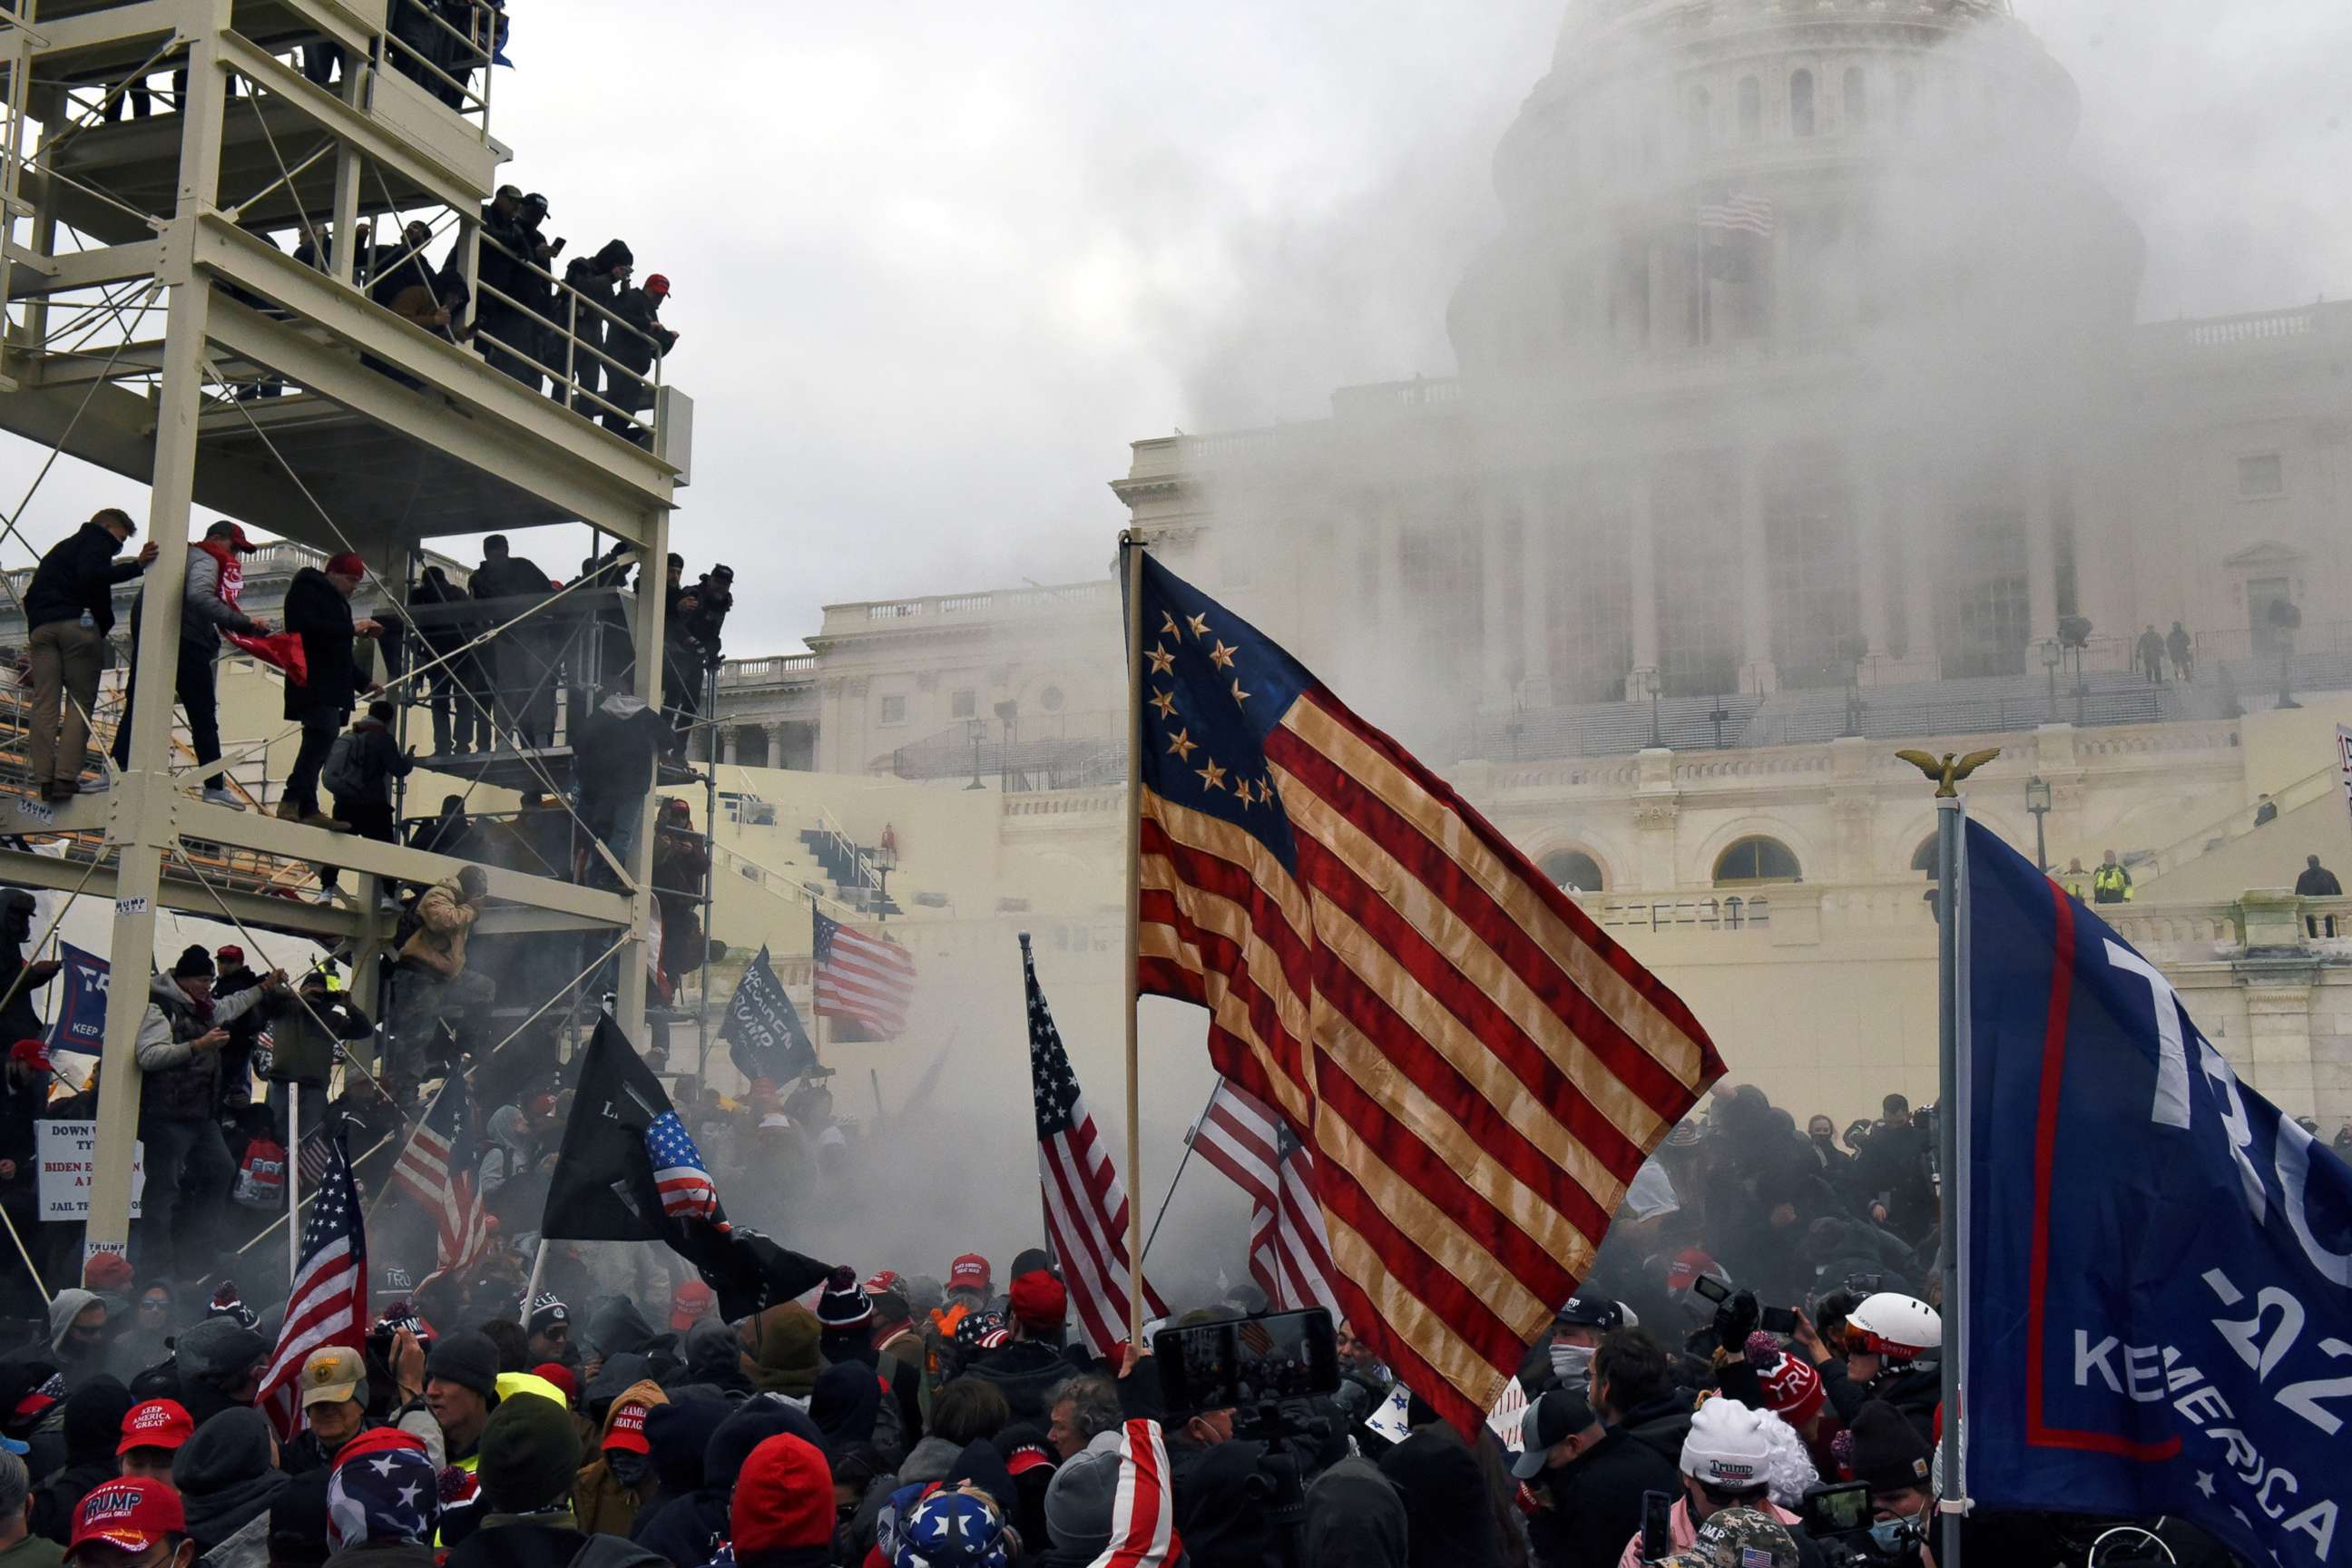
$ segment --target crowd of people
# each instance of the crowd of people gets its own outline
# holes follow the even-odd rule
[[[608,1568],[932,1568],[962,1563],[1074,1568],[1104,1561],[1143,1497],[1170,1510],[1177,1546],[1157,1561],[1202,1568],[1696,1568],[1931,1563],[1954,1529],[1978,1558],[2028,1568],[2074,1561],[2099,1523],[2043,1515],[1938,1518],[1940,1238],[1933,1118],[1891,1095],[1875,1121],[1796,1121],[1745,1087],[1675,1129],[1630,1192],[1587,1279],[1528,1357],[1495,1420],[1461,1433],[1339,1324],[1336,1386],[1297,1387],[1311,1354],[1204,1408],[1171,1400],[1151,1335],[1099,1358],[1072,1342],[1069,1291],[1043,1250],[1023,1251],[1003,1274],[975,1252],[927,1277],[889,1251],[835,1267],[812,1297],[723,1322],[713,1289],[659,1245],[541,1241],[534,1232],[567,1110],[560,1090],[533,1089],[489,1110],[476,1178],[495,1224],[491,1247],[466,1267],[433,1273],[435,1220],[394,1195],[369,1223],[373,1323],[364,1346],[311,1349],[285,1406],[256,1405],[278,1324],[224,1280],[206,1293],[148,1258],[99,1257],[0,1363],[0,1562],[231,1565],[597,1564]],[[780,1131],[835,1126],[820,1084],[731,1101],[685,1083],[676,1099],[715,1171],[759,1173],[730,1190],[797,1184],[824,1141],[785,1152]],[[1262,1313],[1265,1300],[1246,1285],[1154,1326],[1181,1331]],[[2210,1542],[2172,1521],[2146,1521],[2179,1563],[2227,1563]],[[1260,1338],[1298,1350],[1288,1322]]]

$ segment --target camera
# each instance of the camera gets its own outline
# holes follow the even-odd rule
[[[1300,1311],[1222,1321],[1162,1330],[1153,1340],[1165,1407],[1173,1414],[1234,1409],[1236,1434],[1242,1434],[1244,1423],[1281,1404],[1336,1394],[1339,1380],[1335,1329],[1328,1310],[1318,1308]]]
[[[1902,1562],[1902,1555],[1886,1553],[1870,1533],[1874,1515],[1866,1482],[1819,1485],[1805,1493],[1799,1510],[1802,1528],[1820,1548],[1824,1561],[1832,1568],[1871,1568]]]

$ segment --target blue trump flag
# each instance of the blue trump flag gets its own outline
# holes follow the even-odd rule
[[[47,1042],[50,1048],[95,1055],[101,1052],[110,981],[109,961],[61,942],[58,950],[62,963]]]
[[[1960,1225],[1969,1240],[1966,1262],[1966,1488],[1979,1507],[2190,1519],[2252,1563],[2330,1563],[2352,1470],[2352,1169],[2239,1079],[2155,967],[1985,827],[1969,823],[1963,875],[1962,1058],[1969,1096]]]
[[[769,950],[763,946],[732,994],[719,1034],[719,1041],[730,1045],[732,1060],[748,1079],[768,1079],[781,1084],[816,1071],[819,1065],[816,1052],[784,988],[773,972]]]

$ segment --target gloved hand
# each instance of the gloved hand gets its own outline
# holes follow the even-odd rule
[[[1725,1352],[1736,1355],[1742,1353],[1748,1335],[1758,1329],[1760,1320],[1760,1308],[1753,1292],[1742,1289],[1717,1307],[1714,1325],[1717,1342]]]

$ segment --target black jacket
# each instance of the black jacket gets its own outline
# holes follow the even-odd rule
[[[1053,1346],[1040,1341],[1022,1341],[975,1355],[962,1375],[994,1385],[1004,1396],[1015,1421],[1045,1421],[1049,1416],[1045,1399],[1053,1387],[1073,1375],[1076,1369]]]
[[[87,610],[101,635],[110,630],[115,623],[112,586],[139,576],[144,568],[137,559],[116,561],[124,546],[103,526],[92,521],[44,553],[26,590],[24,605],[28,632],[51,624],[76,620]]]
[[[305,567],[297,573],[287,590],[283,608],[286,629],[300,636],[309,679],[299,687],[289,679],[285,691],[284,718],[293,721],[320,711],[347,712],[366,685],[354,655],[355,621],[349,602],[318,568]]]
[[[2322,868],[2309,868],[2299,875],[2294,889],[2298,897],[2339,897],[2343,894],[2340,883],[2333,872]]]
[[[1647,1447],[1678,1469],[1683,1443],[1690,1430],[1693,1402],[1692,1395],[1676,1390],[1636,1407],[1617,1425],[1627,1436]]]
[[[666,354],[677,340],[677,333],[659,323],[657,297],[636,286],[621,291],[613,306],[615,316],[634,331],[607,327],[607,352],[615,362],[640,374],[649,371],[655,359]]]
[[[1608,1568],[1619,1559],[1624,1542],[1641,1530],[1643,1492],[1657,1491],[1678,1498],[1683,1490],[1677,1467],[1621,1428],[1610,1430],[1601,1443],[1564,1468],[1544,1471],[1528,1485],[1545,1503],[1529,1522],[1530,1542],[1540,1568]]]
[[[1834,1359],[1818,1368],[1829,1403],[1843,1422],[1851,1423],[1864,1404],[1875,1400],[1885,1401],[1903,1413],[1923,1437],[1932,1440],[1935,1412],[1943,1394],[1939,1359],[1926,1358],[1889,1367],[1866,1384],[1856,1384],[1847,1375],[1843,1363]]]
[[[477,601],[487,601],[533,594],[546,594],[553,591],[552,582],[534,562],[511,554],[502,561],[485,560],[470,577],[470,595]]]
[[[655,761],[671,734],[659,711],[641,705],[625,719],[606,711],[601,706],[582,720],[574,743],[574,767],[584,816],[593,822],[597,810],[642,798],[653,786]]]

